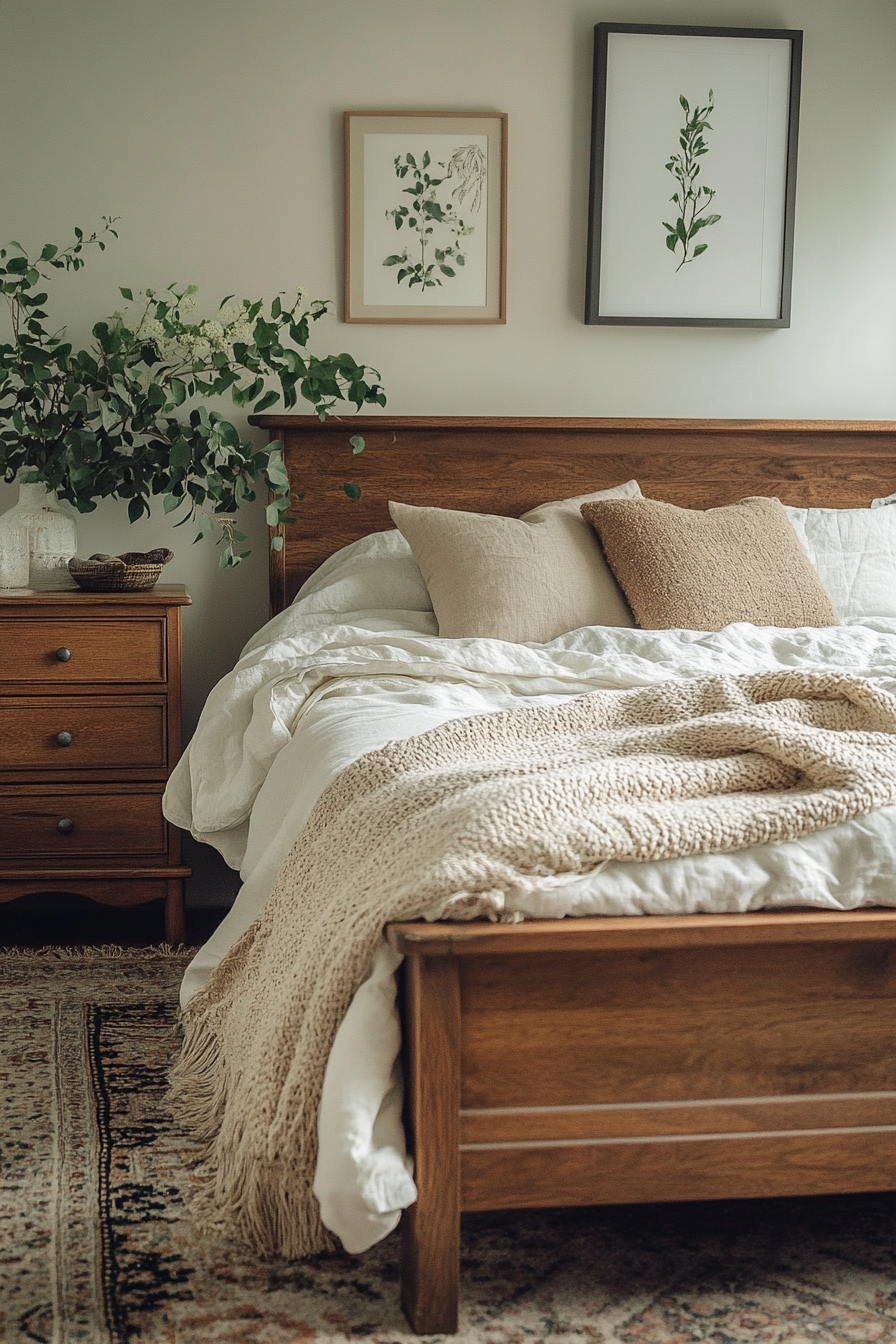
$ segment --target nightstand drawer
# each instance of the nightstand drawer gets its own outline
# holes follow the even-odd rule
[[[45,620],[0,618],[0,683],[32,683],[35,689],[81,683],[141,683],[164,682],[166,678],[165,643],[165,622],[161,619],[104,620],[84,618],[74,621],[62,617]]]
[[[76,792],[72,789],[43,790],[27,786],[0,798],[0,858],[5,860],[37,855],[49,860],[64,860],[71,855],[123,856],[134,854],[164,854],[166,849],[166,828],[161,809],[160,792],[139,791],[139,786],[130,785],[127,792],[113,787]]]
[[[15,697],[0,698],[0,767],[60,771],[82,768],[165,768],[167,763],[167,699],[162,696],[133,696],[71,697],[57,696],[31,699]]]

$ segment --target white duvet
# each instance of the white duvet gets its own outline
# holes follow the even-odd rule
[[[366,538],[332,557],[306,585],[296,602],[255,635],[237,666],[211,693],[193,740],[170,780],[164,803],[168,818],[218,848],[245,881],[234,907],[186,971],[181,1000],[188,1001],[260,911],[292,844],[322,789],[351,761],[389,741],[425,731],[455,717],[529,704],[537,696],[545,704],[600,688],[628,688],[671,678],[722,672],[741,674],[775,667],[848,670],[896,694],[896,620],[880,618],[828,629],[783,630],[736,624],[716,633],[589,627],[543,645],[519,645],[484,639],[440,640],[423,581],[401,536],[393,531]],[[794,842],[649,864],[610,863],[588,875],[548,879],[535,895],[507,902],[522,917],[731,912],[800,904],[840,910],[866,905],[896,905],[896,808],[887,808]],[[400,1118],[399,1029],[394,1000],[395,956],[384,943],[335,1040],[325,1079],[319,1127],[320,1147],[315,1187],[324,1221],[355,1254],[389,1233],[415,1194]]]

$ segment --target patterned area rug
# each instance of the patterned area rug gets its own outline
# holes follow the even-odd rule
[[[177,1045],[173,1018],[185,954],[127,952],[117,955],[0,955],[0,1079],[2,1111],[0,1197],[0,1339],[3,1344],[294,1344],[315,1340],[402,1344],[413,1339],[398,1305],[398,1238],[393,1236],[364,1256],[330,1255],[294,1265],[260,1259],[243,1247],[200,1240],[194,1234],[182,1200],[195,1147],[173,1128],[163,1104],[167,1068]],[[461,1344],[540,1344],[541,1340],[617,1344],[896,1344],[896,1196],[877,1196],[469,1216],[464,1227]]]

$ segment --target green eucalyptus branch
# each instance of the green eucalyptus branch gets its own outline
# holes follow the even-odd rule
[[[665,166],[677,182],[677,190],[669,200],[678,206],[679,215],[674,225],[663,221],[663,226],[667,231],[666,246],[674,255],[679,245],[682,249],[682,256],[675,273],[707,250],[708,244],[698,243],[692,247],[693,240],[700,231],[719,222],[720,214],[704,214],[716,194],[713,189],[696,183],[700,173],[698,159],[709,151],[703,133],[713,129],[708,119],[714,109],[714,93],[710,88],[706,107],[695,106],[693,112],[684,96],[680,95],[679,102],[687,117],[686,125],[679,130],[680,154],[673,154]]]
[[[116,236],[113,218],[104,217],[104,229],[87,237],[77,228],[74,242],[64,250],[48,243],[33,261],[18,242],[0,249],[0,287],[10,310],[12,343],[0,344],[0,470],[6,480],[41,481],[84,514],[95,509],[98,498],[126,499],[131,522],[150,512],[150,499],[161,495],[165,512],[185,511],[178,525],[192,520],[198,527],[197,540],[214,531],[213,517],[222,522],[222,567],[234,566],[250,554],[236,547],[246,540],[230,516],[255,499],[259,485],[268,489],[267,521],[272,528],[290,520],[291,493],[280,441],[257,447],[242,438],[233,424],[203,402],[223,396],[258,413],[281,401],[290,410],[300,398],[311,403],[322,421],[340,403],[385,405],[378,373],[344,353],[319,357],[307,349],[312,327],[330,308],[328,301],[307,301],[302,290],[291,303],[224,299],[214,319],[193,321],[195,286],[120,293],[136,311],[117,312],[93,327],[91,347],[76,351],[62,329],[50,330],[41,282],[50,278],[46,268],[78,270],[85,264],[81,252],[92,244],[104,249],[107,235]],[[361,494],[357,486],[347,481],[342,488],[352,499]],[[360,435],[349,439],[354,453],[364,448]],[[272,538],[272,549],[283,547],[279,533]]]

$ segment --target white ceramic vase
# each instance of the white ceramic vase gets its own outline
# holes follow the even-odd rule
[[[42,483],[26,484],[19,482],[19,502],[0,517],[0,588],[27,587],[35,591],[56,591],[78,588],[67,568],[68,560],[77,554],[78,537],[76,514]],[[27,566],[22,561],[23,535],[27,536]]]
[[[20,514],[17,508],[0,515],[0,590],[21,589],[28,589],[30,552],[29,547],[29,526],[26,518]]]

